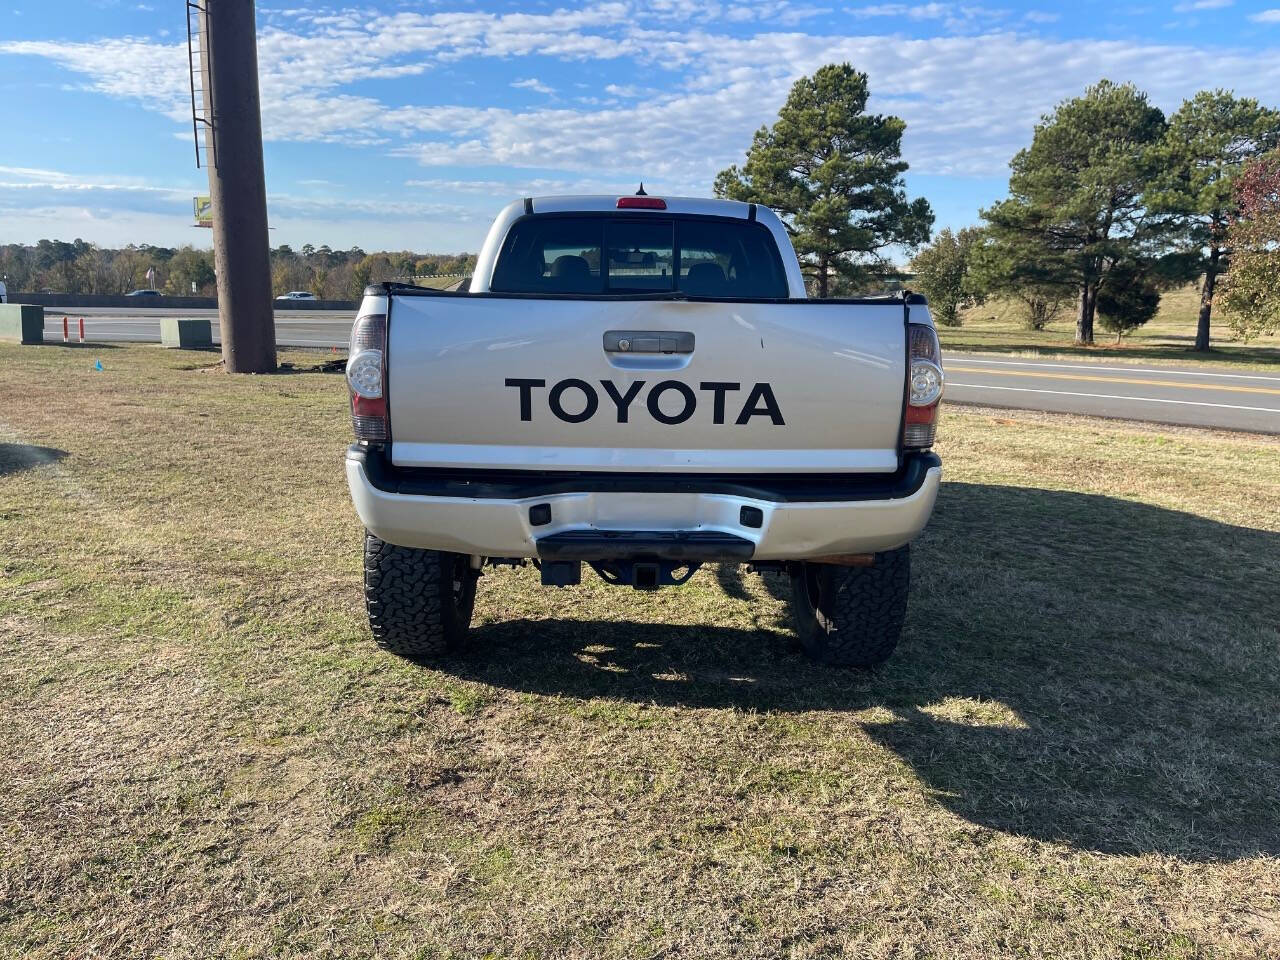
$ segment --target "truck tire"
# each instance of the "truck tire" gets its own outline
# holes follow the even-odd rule
[[[458,648],[465,638],[473,611],[477,578],[466,555],[439,551],[403,547],[387,543],[366,532],[364,554],[364,583],[367,613],[373,638],[378,645],[396,655],[419,662],[440,657]]]
[[[810,563],[797,564],[792,571],[792,604],[800,646],[814,660],[836,666],[868,668],[882,664],[891,656],[899,641],[906,613],[910,576],[909,545],[878,554],[872,567],[852,567]]]

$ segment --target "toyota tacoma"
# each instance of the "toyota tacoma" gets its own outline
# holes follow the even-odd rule
[[[584,563],[608,583],[647,590],[685,582],[702,563],[744,564],[789,576],[799,644],[812,657],[828,664],[867,667],[884,662],[899,641],[907,605],[911,544],[933,509],[942,470],[933,446],[944,379],[938,339],[924,299],[908,293],[851,299],[807,299],[801,270],[783,222],[767,207],[737,201],[636,196],[530,198],[507,206],[492,225],[466,292],[443,292],[390,282],[367,288],[353,328],[346,372],[356,441],[346,454],[346,475],[365,534],[364,585],[371,632],[381,647],[419,662],[444,655],[464,641],[479,579],[487,565],[533,563],[547,586],[577,585]]]

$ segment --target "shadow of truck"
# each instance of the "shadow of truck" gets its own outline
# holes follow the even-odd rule
[[[460,676],[523,692],[695,708],[794,712],[880,710],[861,727],[910,766],[938,802],[973,824],[1084,849],[1120,853],[1152,851],[1203,860],[1280,853],[1280,594],[1280,535],[1112,497],[1027,488],[946,483],[932,525],[914,549],[913,592],[904,642],[887,666],[872,674],[823,669],[790,652],[791,635],[779,620],[754,630],[702,625],[670,626],[607,621],[513,621],[479,627],[472,652],[446,666]],[[731,573],[717,573],[727,593],[746,595]]]

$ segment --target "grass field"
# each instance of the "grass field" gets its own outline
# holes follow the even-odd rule
[[[1157,317],[1116,343],[1114,335],[1095,325],[1095,347],[1085,348],[1074,346],[1075,311],[1069,306],[1058,319],[1040,332],[1023,329],[1021,310],[1015,301],[994,300],[962,311],[962,325],[957,328],[940,327],[939,332],[945,349],[977,352],[1038,354],[1107,360],[1136,360],[1177,363],[1241,365],[1274,371],[1280,364],[1280,336],[1262,337],[1247,344],[1229,341],[1230,329],[1220,316],[1213,317],[1210,354],[1193,353],[1199,305],[1199,291],[1191,286],[1165,293]]]
[[[342,380],[323,372],[232,378],[209,368],[217,356],[158,347],[0,347],[0,799],[0,955],[42,958],[323,956],[659,958],[1277,957],[1280,947],[1280,440],[1049,416],[949,410],[941,434],[947,478],[933,522],[914,552],[915,585],[905,638],[894,660],[875,674],[825,671],[796,656],[777,584],[731,569],[705,569],[687,586],[647,596],[590,582],[566,592],[540,588],[529,569],[482,579],[472,652],[433,670],[402,663],[372,648],[361,607],[358,529],[339,468],[348,431]],[[286,353],[298,370],[323,357]]]
[[[414,281],[417,285],[435,289],[446,289],[462,279],[462,275],[453,275],[451,276],[429,277],[418,278]]]

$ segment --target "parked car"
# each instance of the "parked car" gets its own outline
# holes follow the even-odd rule
[[[345,457],[350,492],[365,528],[363,581],[373,639],[396,654],[420,661],[443,655],[461,643],[469,626],[478,580],[487,565],[534,563],[545,586],[577,585],[584,562],[607,583],[646,590],[685,582],[702,563],[742,564],[788,576],[800,643],[811,657],[832,665],[869,667],[885,661],[898,643],[908,604],[909,543],[922,531],[933,509],[942,470],[933,446],[944,380],[938,338],[924,298],[910,294],[810,301],[786,228],[769,208],[735,201],[635,196],[526,198],[501,211],[482,248],[468,293],[448,292],[389,282],[368,287],[353,328],[346,372],[356,441]]]
[[[318,299],[312,293],[305,291],[291,291],[274,298],[278,301],[303,300],[314,300]]]
[[[158,297],[162,295],[161,292],[155,289],[137,289],[129,292],[126,296],[131,297]]]

